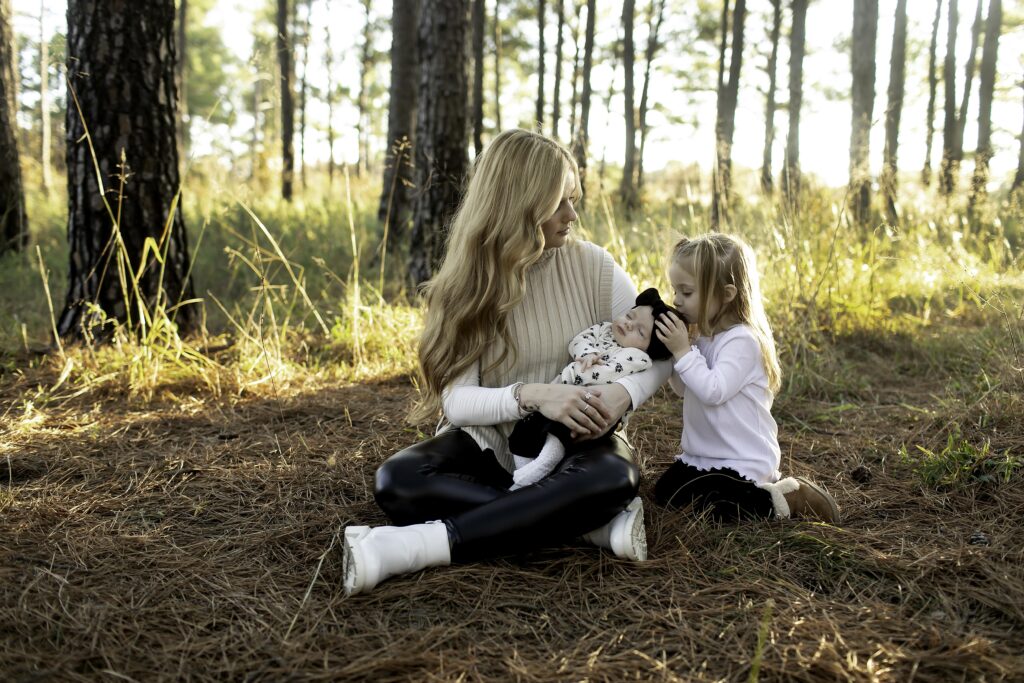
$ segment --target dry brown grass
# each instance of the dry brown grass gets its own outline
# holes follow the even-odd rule
[[[384,523],[371,495],[373,470],[391,453],[419,437],[402,419],[413,393],[405,376],[342,386],[315,375],[255,394],[224,390],[218,399],[188,382],[160,388],[150,398],[128,397],[119,386],[101,383],[27,406],[36,386],[53,386],[61,369],[56,360],[0,376],[0,649],[3,680],[636,680],[960,681],[1020,680],[1024,673],[1024,490],[1020,469],[1008,483],[969,480],[945,489],[928,487],[897,454],[902,443],[940,448],[952,422],[967,440],[990,439],[993,452],[1024,454],[1024,411],[1019,395],[1007,390],[964,400],[938,372],[907,364],[907,347],[872,348],[859,343],[843,369],[860,375],[854,391],[783,398],[777,405],[786,471],[811,475],[833,490],[847,518],[841,528],[797,521],[724,525],[647,505],[651,561],[634,565],[584,545],[550,549],[524,557],[432,570],[386,582],[368,596],[343,597],[337,536],[346,523]],[[648,501],[653,480],[670,458],[678,438],[678,404],[662,395],[637,414],[630,428],[645,477],[642,492]]]

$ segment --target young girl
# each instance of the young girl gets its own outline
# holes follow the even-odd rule
[[[681,452],[655,484],[655,498],[663,506],[707,508],[715,519],[807,516],[838,524],[841,515],[833,498],[822,488],[801,477],[780,479],[780,454],[776,423],[770,413],[774,395],[780,387],[781,373],[772,334],[764,309],[752,249],[737,237],[716,233],[690,240],[684,238],[675,246],[669,275],[674,291],[674,303],[683,319],[668,311],[655,322],[656,332],[674,358],[673,390],[684,397]],[[699,336],[691,340],[687,327],[694,327]]]

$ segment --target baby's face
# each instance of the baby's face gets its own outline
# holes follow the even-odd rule
[[[638,306],[612,321],[612,334],[615,341],[621,346],[641,349],[646,351],[649,345],[654,326],[653,310],[651,306]]]

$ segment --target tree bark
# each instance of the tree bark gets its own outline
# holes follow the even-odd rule
[[[935,104],[938,80],[936,72],[937,60],[937,38],[941,15],[942,0],[936,0],[936,8],[933,23],[929,53],[928,81],[929,85],[929,97],[926,118],[926,151],[922,174],[922,182],[925,187],[929,187],[931,180],[931,159],[934,128]]]
[[[998,44],[1002,22],[1001,0],[990,0],[986,26],[980,73],[978,131],[978,140],[975,158],[975,164],[968,210],[972,214],[977,204],[984,200],[987,194],[987,186],[989,175],[989,163],[993,153],[991,142],[992,121],[991,116],[996,74]]]
[[[711,218],[711,226],[713,230],[718,230],[729,223],[729,208],[731,201],[731,149],[733,141],[735,122],[735,113],[738,101],[738,89],[741,70],[744,39],[745,0],[737,0],[732,12],[731,22],[732,36],[730,51],[729,77],[727,83],[724,79],[724,66],[729,29],[728,0],[723,5],[722,38],[720,56],[718,97],[716,123],[716,162],[713,180],[713,190]]]
[[[497,131],[501,132],[503,129],[501,113],[501,65],[502,43],[501,24],[499,14],[499,10],[500,0],[495,0],[493,20],[494,64],[494,97],[495,119]]]
[[[645,66],[638,120],[640,135],[640,148],[637,156],[636,185],[638,200],[642,197],[642,191],[644,184],[644,174],[643,163],[649,129],[647,122],[650,77],[653,60],[656,56],[659,45],[659,35],[664,16],[665,0],[651,0],[649,19],[650,32],[645,55]]]
[[[388,150],[383,172],[383,184],[378,211],[378,219],[385,227],[387,254],[395,255],[407,237],[409,213],[412,200],[413,174],[413,140],[416,122],[418,80],[417,31],[419,18],[420,0],[393,0],[391,58],[391,79],[389,91],[388,132]]]
[[[482,136],[483,122],[483,92],[484,52],[483,48],[485,27],[485,13],[484,0],[472,0],[472,31],[474,72],[472,102],[472,115],[474,156],[479,156],[483,148]]]
[[[955,139],[956,146],[955,151],[958,164],[963,161],[963,140],[966,127],[968,109],[976,65],[976,53],[980,41],[983,18],[983,0],[978,0],[974,21],[972,25],[971,42],[967,61],[965,65],[965,83],[961,98],[961,103],[957,113],[957,131]]]
[[[1020,146],[1019,147],[1018,165],[1011,187],[1011,193],[1016,192],[1024,183],[1024,126],[1022,126],[1022,130],[1019,139]]]
[[[448,222],[460,199],[463,179],[468,166],[467,151],[466,101],[468,93],[466,72],[468,7],[467,0],[423,0],[419,20],[420,80],[415,152],[417,197],[414,208],[413,229],[411,238],[409,274],[413,284],[417,285],[432,277],[443,256]]]
[[[852,109],[849,174],[851,206],[855,222],[861,226],[867,225],[870,214],[871,180],[869,163],[870,133],[873,111],[876,61],[875,56],[877,36],[878,0],[854,0],[853,35],[851,55],[852,87]]]
[[[16,97],[15,48],[13,32],[13,16],[9,0],[0,0],[0,254],[10,251],[22,251],[28,244],[28,229],[23,185],[18,146],[16,116],[17,106]]]
[[[190,258],[180,200],[179,164],[176,134],[178,121],[175,67],[174,0],[149,0],[146,4],[129,0],[69,0],[67,45],[69,81],[67,119],[68,242],[70,250],[69,289],[57,329],[60,337],[87,338],[106,337],[105,318],[127,323],[129,328],[143,334],[148,320],[140,319],[139,308],[145,306],[151,318],[165,312],[183,334],[194,328],[197,318],[194,306],[173,307],[193,298],[189,272]],[[147,247],[156,241],[163,263]],[[132,285],[132,277],[138,280],[137,291]]]
[[[638,203],[635,182],[636,132],[636,118],[634,78],[634,47],[633,36],[635,0],[625,0],[623,4],[622,19],[623,30],[622,55],[624,74],[624,119],[626,136],[623,169],[619,190],[620,200],[628,215],[637,208]]]
[[[571,33],[574,50],[573,66],[571,78],[570,121],[570,140],[574,140],[576,135],[579,88],[580,56],[580,44],[579,40],[580,26],[583,5],[580,0],[576,0],[575,9],[575,20],[572,25]]]
[[[584,59],[582,77],[582,89],[580,107],[580,119],[579,128],[573,142],[573,150],[579,170],[581,187],[585,190],[589,141],[589,120],[592,94],[591,73],[593,57],[595,26],[596,0],[587,0],[587,20],[584,43]],[[585,204],[586,194],[585,191],[579,202],[581,209]]]
[[[51,137],[50,96],[49,87],[49,44],[46,38],[45,23],[45,0],[40,0],[40,144],[41,178],[42,192],[49,197],[52,188]]]
[[[557,35],[555,55],[554,88],[551,133],[552,137],[558,139],[558,128],[561,112],[560,113],[562,58],[563,46],[564,42],[563,38],[564,18],[564,0],[557,0]]]
[[[801,174],[799,160],[799,139],[800,117],[802,105],[802,77],[805,48],[807,0],[792,0],[792,21],[789,70],[788,131],[784,161],[782,182],[784,197],[791,208],[798,208],[801,188]]]
[[[773,21],[769,39],[771,46],[767,67],[769,82],[768,90],[766,94],[765,125],[765,140],[762,158],[762,164],[760,180],[762,191],[770,197],[773,191],[772,155],[775,137],[775,130],[776,92],[777,82],[776,78],[779,41],[781,32],[782,12],[781,0],[770,0],[773,7]]]
[[[891,54],[885,129],[885,143],[883,155],[883,167],[880,183],[887,220],[890,225],[896,225],[898,221],[896,202],[898,183],[898,141],[905,85],[905,76],[907,21],[907,0],[897,0]]]
[[[372,27],[371,18],[372,0],[363,0],[365,18],[361,51],[361,62],[359,82],[359,92],[357,100],[358,117],[357,122],[357,136],[358,158],[355,170],[357,176],[368,171],[369,165],[369,100],[368,95],[370,71],[372,67],[371,51],[372,43]]]
[[[325,23],[325,56],[324,61],[326,76],[326,90],[325,97],[328,111],[327,120],[328,166],[328,186],[329,190],[333,188],[333,184],[336,165],[335,166],[334,144],[335,140],[334,129],[334,112],[335,86],[333,78],[334,70],[334,62],[333,43],[331,38],[330,21]],[[325,0],[326,10],[330,14],[330,0]]]
[[[538,86],[535,117],[536,119],[535,126],[537,131],[542,131],[544,124],[545,86],[545,54],[546,50],[545,43],[545,14],[546,0],[537,0],[539,40],[538,49]]]
[[[291,202],[293,194],[294,164],[294,77],[293,54],[289,25],[289,0],[277,0],[277,31],[276,44],[280,74],[282,142],[282,199]]]
[[[955,152],[956,143],[957,119],[955,95],[955,48],[957,32],[958,18],[957,0],[949,0],[947,38],[947,46],[943,69],[944,93],[943,153],[940,167],[939,190],[942,196],[949,196],[954,188],[954,181],[958,168]]]
[[[178,11],[178,18],[176,28],[177,32],[176,36],[178,51],[176,66],[176,78],[178,91],[179,111],[179,157],[185,160],[189,146],[189,116],[187,96],[187,42],[188,20],[188,0],[180,0]]]
[[[303,27],[302,46],[303,51],[302,66],[302,76],[300,86],[299,106],[300,114],[300,149],[299,158],[301,177],[301,185],[304,192],[307,186],[307,166],[305,157],[306,143],[307,108],[308,88],[309,51],[311,36],[311,17],[312,11],[311,0],[306,0],[305,5],[306,14]]]

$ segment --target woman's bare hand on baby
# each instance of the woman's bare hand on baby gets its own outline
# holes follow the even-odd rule
[[[522,404],[539,412],[549,419],[559,422],[570,429],[574,438],[585,436],[596,436],[605,432],[612,423],[610,410],[601,397],[601,389],[593,387],[582,387],[554,384],[527,384],[522,387],[521,394]]]

